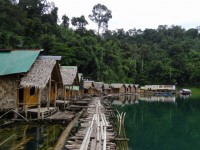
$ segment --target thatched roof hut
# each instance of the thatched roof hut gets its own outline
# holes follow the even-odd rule
[[[115,93],[126,93],[126,86],[124,84],[118,83],[115,83],[111,84],[112,91]]]

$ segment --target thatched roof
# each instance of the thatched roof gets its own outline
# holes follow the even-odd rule
[[[51,76],[52,71],[56,63],[56,60],[36,60],[34,64],[31,68],[29,72],[21,79],[20,85],[23,87],[36,87],[41,89],[45,87],[47,84]]]
[[[108,84],[104,84],[103,87],[105,89],[110,89],[110,85]]]
[[[124,84],[118,83],[114,83],[110,85],[112,86],[110,87],[118,89],[122,87]]]
[[[65,85],[72,85],[76,77],[77,73],[77,67],[75,66],[61,66],[61,69],[60,69],[62,77],[63,83]]]
[[[102,82],[93,82],[94,86],[97,90],[102,90],[102,87],[104,83]]]
[[[92,81],[84,80],[84,88],[86,89],[90,89],[88,88],[92,87],[94,81]]]
[[[130,84],[123,84],[127,87],[125,88],[129,87],[132,87],[134,85]]]

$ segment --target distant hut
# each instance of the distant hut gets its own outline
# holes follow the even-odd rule
[[[95,95],[102,95],[102,93],[103,89],[102,91],[103,86],[103,82],[93,82],[93,83],[95,90]]]
[[[140,93],[140,88],[139,84],[134,84],[135,89],[136,93]]]
[[[66,102],[67,98],[69,101],[71,98],[75,98],[79,96],[79,83],[78,70],[77,66],[61,66],[61,73],[63,81],[64,89],[64,99]]]
[[[116,94],[125,94],[126,92],[126,86],[123,84],[117,83],[113,83],[112,85],[111,83],[112,92]]]
[[[41,50],[0,50],[0,110],[15,109],[17,112],[18,108],[18,104],[20,97],[20,89],[19,82],[20,80],[23,76],[31,67],[37,58]]]
[[[126,94],[131,94],[131,85],[129,84],[125,84],[126,88]]]
[[[106,95],[111,93],[111,88],[109,84],[105,84],[104,82],[103,86],[102,91],[103,89],[103,94]]]
[[[136,93],[136,88],[134,84],[130,84],[131,88],[131,93],[134,94]]]
[[[95,81],[84,80],[83,83],[84,90],[84,94],[89,95],[94,95],[95,93],[95,88],[93,82]]]
[[[35,109],[30,109],[28,110],[29,112],[33,112],[38,114],[38,118],[44,117],[44,113],[48,113],[55,109],[56,105],[57,93],[57,89],[58,87],[62,87],[62,78],[60,72],[59,65],[57,61],[61,59],[61,57],[59,56],[40,56],[35,62],[28,73],[22,78],[20,84],[23,88],[20,93],[21,93],[19,105],[22,104],[25,110],[27,116],[27,113],[27,108],[36,106],[39,108]],[[42,103],[46,104],[46,107],[41,108]],[[53,104],[54,108],[50,108],[50,104]]]

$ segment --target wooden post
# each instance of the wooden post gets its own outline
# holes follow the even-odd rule
[[[25,116],[26,120],[28,115],[27,114],[27,103],[25,103]]]
[[[71,86],[69,84],[69,90],[68,101],[70,100],[70,95],[71,87],[70,89]]]
[[[49,97],[48,95],[47,107],[47,109],[48,111],[50,106],[51,92],[51,77],[50,75],[49,84],[49,89],[48,93]]]
[[[54,107],[56,107],[56,103],[57,95],[57,82],[55,82],[55,98],[54,103]]]
[[[64,107],[66,103],[66,88],[67,87],[63,86],[64,90]]]
[[[71,95],[72,100],[73,98],[73,86],[72,84]]]
[[[18,103],[19,98],[18,100],[18,96],[17,92],[18,94],[18,89],[15,87],[17,87],[16,80],[14,82],[14,86],[16,89],[15,93],[14,91],[15,97],[15,111],[18,112],[18,105],[19,101]],[[14,118],[16,119],[18,115],[15,113],[14,114]]]
[[[41,89],[38,89],[39,91],[38,104],[38,118],[40,118],[40,114],[41,102]]]

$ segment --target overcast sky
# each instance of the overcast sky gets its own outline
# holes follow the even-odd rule
[[[48,0],[53,1],[58,9],[58,13],[60,21],[62,16],[62,15],[66,14],[70,19],[73,17],[79,17],[82,15],[84,15],[89,24],[87,27],[89,29],[93,29],[97,30],[97,25],[89,20],[88,15],[92,13],[93,6],[99,3],[105,5],[108,9],[112,11],[112,18],[108,24],[108,29],[113,30],[119,29],[123,28],[126,31],[133,28],[145,30],[143,29],[147,28],[151,28],[156,29],[160,25],[169,25],[167,26],[176,25],[180,25],[184,28],[187,29],[191,28],[195,28],[200,25],[200,0]]]

